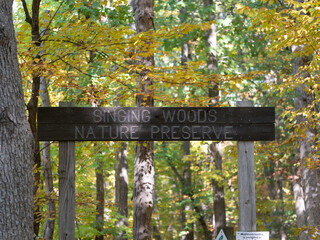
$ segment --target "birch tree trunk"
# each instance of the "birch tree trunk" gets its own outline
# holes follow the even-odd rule
[[[120,144],[119,142],[119,147],[116,151],[116,160],[117,162],[115,166],[115,202],[118,208],[118,211],[122,216],[116,224],[116,226],[120,227],[123,226],[128,226],[128,219],[127,221],[128,213],[128,174],[127,151],[127,143],[125,142],[121,142]],[[122,232],[114,239],[119,240],[124,240],[125,238],[124,239],[125,232]]]
[[[307,165],[307,159],[310,155],[312,153],[313,139],[316,134],[316,130],[308,126],[308,121],[303,115],[299,115],[297,122],[301,124],[304,123],[306,126],[304,130],[303,135],[299,139],[299,159],[301,163],[300,174],[301,172],[301,180],[302,186],[295,185],[295,187],[299,187],[297,193],[302,193],[303,189],[303,194],[305,206],[305,216],[301,216],[300,219],[306,219],[307,227],[312,227],[320,225],[320,173],[318,169],[310,170]],[[313,96],[305,91],[306,87],[301,81],[307,77],[309,77],[309,73],[301,68],[308,65],[310,61],[309,57],[303,56],[298,56],[294,59],[293,66],[293,73],[295,77],[299,80],[300,78],[300,85],[295,89],[297,96],[294,100],[295,107],[297,111],[302,111],[311,106],[313,102]],[[293,52],[300,51],[303,46],[293,46]],[[297,218],[299,219],[298,214],[302,207],[298,205],[296,201]],[[300,239],[308,239],[302,234],[300,234]]]
[[[34,140],[27,120],[21,78],[17,56],[17,47],[12,17],[12,0],[0,0],[0,239],[12,240],[19,239],[33,240],[33,197],[32,192],[33,181],[32,177],[33,155]]]
[[[151,240],[152,232],[152,219],[153,199],[154,177],[154,165],[153,160],[154,150],[154,143],[150,141],[137,142],[136,149],[134,172],[134,182],[133,197],[134,205],[133,228],[133,240]],[[152,79],[148,75],[148,67],[154,66],[154,58],[153,54],[148,54],[148,56],[140,57],[140,64],[146,67],[140,71],[140,78],[137,83],[140,88],[140,92],[136,98],[137,107],[149,107],[154,105]],[[136,32],[138,33],[147,31],[153,29],[153,23],[154,13],[153,8],[154,4],[154,0],[132,0],[131,3],[135,17]],[[148,42],[145,42],[144,48],[148,48]]]

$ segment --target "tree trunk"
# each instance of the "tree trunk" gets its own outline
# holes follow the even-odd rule
[[[220,228],[225,228],[226,226],[225,198],[224,197],[224,188],[223,184],[216,181],[217,180],[212,179],[213,192],[214,202],[214,216],[213,225],[215,229]],[[207,68],[210,73],[214,72],[218,70],[217,47],[217,35],[216,24],[212,23],[209,30],[205,33],[206,41],[206,46],[209,48],[208,51]],[[222,143],[212,142],[209,146],[209,152],[211,156],[212,160],[212,165],[216,171],[222,173]],[[213,82],[211,87],[209,85],[209,95],[211,102],[211,107],[216,106],[219,101],[219,94],[218,83]],[[214,7],[215,2],[214,4],[213,0],[204,0],[204,8],[210,8]],[[207,19],[211,21],[216,19],[215,12],[213,12]],[[216,231],[215,235],[219,234]]]
[[[192,183],[191,164],[188,158],[190,154],[190,142],[188,141],[184,141],[183,144],[184,162],[185,166],[184,166],[182,178],[183,178],[182,185],[182,195],[183,199],[192,195]],[[181,215],[181,219],[183,230],[187,232],[186,235],[181,236],[181,240],[193,240],[194,238],[194,224],[192,223],[186,224],[187,220],[187,215],[186,213],[191,209],[189,205],[183,205],[183,207]]]
[[[120,142],[119,147],[116,151],[116,160],[117,162],[115,166],[115,191],[116,189],[115,198],[115,202],[118,208],[118,213],[122,216],[116,224],[116,226],[120,227],[123,226],[128,226],[128,219],[127,221],[128,213],[128,174],[127,151],[127,143],[125,142]],[[114,239],[119,240],[123,240],[127,238],[124,238],[125,232],[122,232]]]
[[[276,191],[275,172],[275,164],[273,160],[274,159],[269,159],[269,161],[265,164],[264,165],[264,173],[267,179],[267,183],[268,187],[269,197],[271,201],[275,201],[276,199]],[[272,238],[278,238],[277,225],[278,227],[279,222],[277,221],[278,217],[275,220],[274,216],[276,216],[277,208],[276,206],[272,206],[271,213],[271,220],[268,227],[269,229],[271,239]]]
[[[182,178],[183,176],[182,189],[182,196],[183,198],[187,196],[189,196],[189,192],[190,192],[192,187],[192,183],[191,176],[192,178],[191,168],[191,164],[188,158],[190,154],[190,141],[184,141],[183,144],[184,166],[183,173]],[[194,224],[192,223],[186,224],[187,220],[187,212],[191,209],[189,205],[184,204],[182,209],[181,216],[182,230],[187,233],[186,234],[181,236],[181,240],[193,240],[194,238]],[[187,40],[186,40],[182,42],[181,49],[181,65],[185,67],[186,63],[190,60],[189,48],[189,45]],[[185,23],[187,18],[186,14],[187,10],[185,6],[180,9],[180,20],[181,24]],[[183,38],[187,38],[186,34]]]
[[[41,164],[40,149],[39,142],[37,138],[37,127],[36,123],[38,103],[40,84],[40,70],[38,70],[33,72],[32,77],[32,88],[31,97],[27,105],[28,115],[28,119],[35,142],[34,155],[34,164],[35,168],[34,173],[34,187],[33,191],[34,197],[34,230],[35,236],[38,236],[40,228],[40,220],[41,216],[39,202],[37,194],[39,190],[40,178],[40,170]],[[39,22],[39,18],[40,4],[41,0],[32,0],[32,14],[30,15],[26,2],[22,0],[26,18],[26,22],[30,24],[31,28],[31,35],[33,43],[35,47],[40,47],[41,43],[40,29]],[[33,58],[34,60],[38,60],[33,62],[34,66],[38,64],[41,57],[38,53]]]
[[[278,210],[279,211],[281,216],[280,219],[280,225],[281,223],[280,230],[280,240],[286,240],[287,238],[286,229],[285,225],[283,221],[283,216],[285,216],[284,202],[283,197],[283,190],[282,181],[283,183],[282,174],[283,174],[282,169],[282,165],[279,159],[278,161],[278,165],[277,186],[277,197],[280,202],[281,202],[280,206]]]
[[[97,166],[95,170],[96,176],[96,202],[97,200],[96,210],[97,214],[96,215],[96,229],[101,233],[104,227],[104,205],[105,201],[104,192],[104,174],[103,169],[104,165],[103,163],[103,159],[101,159],[97,158]],[[99,234],[95,236],[95,240],[103,240],[104,238],[103,234]]]
[[[32,185],[33,181],[32,177],[33,153],[34,140],[26,116],[24,98],[23,94],[22,83],[17,56],[17,47],[12,17],[12,0],[0,0],[0,210],[0,239],[24,239],[29,240],[33,239],[33,206]]]
[[[203,239],[207,240],[211,240],[212,238],[212,234],[210,230],[209,229],[204,216],[203,213],[204,212],[201,206],[197,205],[192,191],[190,188],[186,188],[186,186],[191,186],[191,182],[189,185],[185,183],[186,179],[189,179],[186,181],[191,181],[191,176],[189,177],[181,175],[176,168],[169,159],[168,163],[171,168],[176,176],[179,180],[181,184],[182,192],[182,193],[184,197],[188,197],[192,202],[192,206],[197,214],[198,215],[197,217],[201,227],[202,227],[205,238]],[[195,236],[194,232],[193,230],[192,234],[183,235],[186,237],[194,238]],[[194,226],[191,228],[194,229]],[[185,173],[186,172],[182,173],[185,174]],[[188,149],[190,148],[185,148]]]
[[[42,144],[42,152],[41,150],[42,155],[43,169],[43,174],[45,186],[46,196],[48,200],[47,207],[47,216],[46,218],[42,236],[46,240],[52,240],[53,238],[55,222],[56,210],[55,201],[52,195],[53,193],[53,180],[51,163],[50,150],[50,142],[44,141]],[[45,78],[41,78],[40,85],[41,92],[40,94],[43,106],[44,107],[50,107],[51,105],[48,91],[47,82]]]
[[[318,168],[311,171],[308,167],[306,159],[310,156],[313,146],[313,139],[316,134],[316,130],[308,126],[308,120],[302,115],[300,115],[297,120],[300,125],[305,124],[307,125],[304,130],[304,136],[301,136],[299,140],[299,159],[301,163],[301,177],[303,189],[306,214],[306,221],[308,227],[312,227],[320,225],[320,181],[320,174]],[[305,89],[307,86],[301,84],[295,89],[297,96],[294,100],[295,107],[297,111],[302,111],[311,106],[313,102],[313,96],[307,93]],[[300,78],[300,80],[310,76],[309,73],[300,68],[307,66],[310,61],[309,57],[303,56],[298,56],[294,59],[293,66],[293,73],[295,77]],[[293,46],[293,52],[300,51],[303,46]],[[295,209],[299,212],[299,207]],[[300,238],[304,240],[304,237]]]
[[[153,142],[138,142],[136,148],[136,153],[134,171],[134,189],[133,194],[134,206],[133,229],[133,240],[151,240],[152,228],[152,220],[153,198],[154,176],[153,151]]]
[[[299,227],[303,227],[307,225],[306,217],[306,213],[305,206],[304,197],[303,188],[301,184],[301,179],[297,179],[299,180],[295,180],[293,184],[293,190],[295,202],[295,206],[297,219],[297,226]],[[299,235],[299,239],[302,240],[306,240],[308,239],[307,235],[303,232],[302,231]]]
[[[133,199],[134,203],[133,230],[133,240],[151,240],[152,232],[152,219],[153,199],[154,177],[154,170],[153,155],[154,143],[142,141],[137,143],[136,148],[134,175]],[[154,58],[153,54],[149,54],[149,56],[144,57],[140,57],[140,64],[145,66],[146,68],[140,71],[140,78],[137,83],[140,88],[140,92],[137,96],[136,101],[138,107],[149,107],[154,105],[152,79],[147,76],[149,71],[147,68],[154,65]],[[153,22],[154,14],[153,10],[154,0],[132,0],[131,3],[135,17],[136,33],[145,32],[151,30],[154,26]],[[148,42],[146,42],[144,47],[148,48]]]
[[[45,223],[42,236],[45,240],[53,240],[56,213],[55,201],[52,195],[54,194],[53,189],[53,180],[51,162],[50,152],[51,147],[50,146],[50,142],[44,141],[42,144],[42,149],[41,153],[42,155],[43,175],[46,194],[46,198],[48,199],[47,208],[47,216],[45,220]],[[49,94],[48,87],[47,79],[40,77],[40,95],[43,107],[51,107],[51,103]],[[42,36],[49,35],[49,29],[44,29]],[[46,11],[46,14],[49,14],[49,11]],[[46,23],[46,20],[43,21]],[[41,44],[44,46],[44,43]]]
[[[226,226],[226,218],[225,207],[224,188],[223,183],[217,181],[213,179],[212,178],[212,183],[214,191],[214,217],[215,229],[220,228],[225,228]],[[214,168],[217,173],[222,174],[222,144],[220,143],[214,143],[214,142],[209,145],[210,153],[211,157],[212,156],[214,164]],[[218,234],[217,232],[216,235]]]

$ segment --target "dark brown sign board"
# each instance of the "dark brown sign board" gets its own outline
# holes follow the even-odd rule
[[[255,141],[259,140],[264,141],[274,140],[275,136],[275,130],[274,126],[275,118],[275,109],[272,107],[223,107],[219,108],[201,107],[140,107],[95,107],[42,107],[38,109],[38,137],[39,141],[158,141],[174,141],[205,140],[232,141]]]

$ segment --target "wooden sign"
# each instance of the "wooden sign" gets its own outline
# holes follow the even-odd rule
[[[239,141],[274,140],[275,132],[274,128],[275,114],[274,108],[266,107],[259,108],[249,107],[213,108],[206,107],[202,108],[190,107],[177,108],[147,107],[120,107],[108,108],[100,107],[96,108],[90,107],[68,107],[50,108],[44,107],[38,109],[38,140],[43,141],[142,141],[148,140],[179,141],[199,140]]]

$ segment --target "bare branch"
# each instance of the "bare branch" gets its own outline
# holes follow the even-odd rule
[[[26,1],[25,0],[21,0],[23,7],[26,17],[25,21],[31,25],[32,27],[32,19],[29,13],[29,11],[27,7]]]
[[[62,59],[58,59],[60,60],[66,64],[67,65],[73,68],[82,74],[91,78],[96,78],[107,77],[111,79],[114,79],[109,75],[98,76],[98,77],[84,72],[79,68],[74,66],[66,61]],[[120,82],[117,78],[117,82],[126,87],[130,90],[135,93],[139,93],[137,91],[132,88],[132,87],[125,83],[121,81]]]
[[[51,19],[50,19],[48,24],[41,33],[42,34],[48,31],[53,20],[60,9],[62,5],[64,2],[65,1],[62,1],[57,9],[53,15]],[[43,36],[45,36],[44,34]]]
[[[176,168],[173,164],[169,158],[167,161],[167,162],[177,177],[181,183],[181,185],[183,185],[185,181],[179,173]]]

